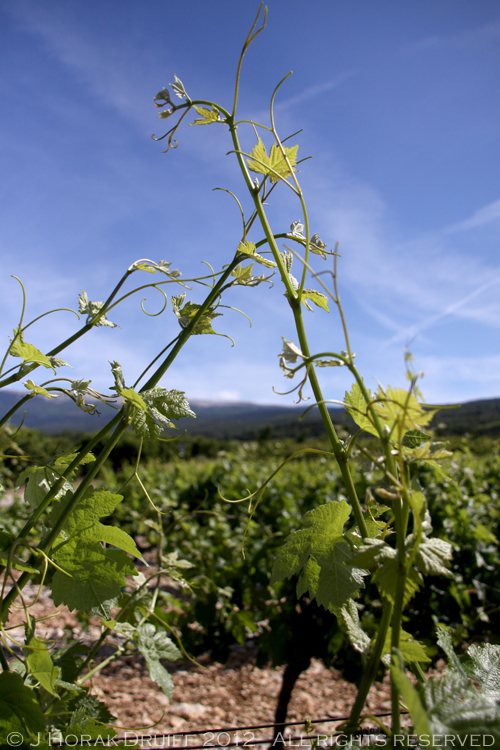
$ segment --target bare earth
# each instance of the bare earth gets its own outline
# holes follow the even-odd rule
[[[256,668],[254,664],[254,646],[236,648],[226,666],[211,662],[207,655],[198,667],[186,661],[164,665],[171,671],[175,686],[172,703],[149,677],[144,659],[140,656],[132,655],[114,660],[92,679],[93,691],[116,718],[116,726],[121,736],[128,730],[141,734],[178,733],[184,735],[196,730],[211,731],[231,727],[243,727],[260,724],[272,724],[284,668]],[[341,679],[335,669],[328,669],[319,661],[314,661],[297,681],[289,708],[287,721],[298,721],[341,718],[347,716],[355,696],[355,687]],[[42,589],[39,599],[28,610],[37,619],[50,617],[37,624],[37,634],[56,641],[71,630],[76,638],[81,634],[81,626],[75,616],[62,606],[54,609],[48,590]],[[386,712],[390,710],[388,680],[383,684],[376,684],[369,693],[367,712]],[[227,744],[229,736],[216,733],[214,738],[207,734],[192,738],[185,744],[200,744],[211,742],[217,745]],[[240,733],[240,743],[272,737],[272,728]],[[99,638],[100,632],[99,619],[95,618],[84,640]],[[316,725],[317,733],[335,731],[336,721]],[[28,585],[24,591],[27,605],[35,600],[37,589]],[[8,626],[12,626],[25,619],[21,609],[11,615]],[[22,628],[9,631],[13,638],[23,642]],[[296,736],[304,732],[304,725],[290,728]],[[103,654],[103,659],[114,651],[108,646]],[[179,747],[186,742],[179,737]]]

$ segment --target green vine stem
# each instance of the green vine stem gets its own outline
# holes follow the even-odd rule
[[[95,461],[88,470],[85,477],[73,495],[72,501],[68,504],[53,528],[39,546],[41,551],[48,551],[58,535],[67,518],[77,505],[83,494],[99,471],[120,437],[129,425],[125,406],[103,430],[85,446],[64,473],[67,476],[78,467],[83,457],[96,445],[99,440],[115,428],[113,433]],[[206,311],[219,297],[232,271],[245,258],[237,255],[225,270],[188,325],[181,331],[176,344],[165,360],[142,388],[141,392],[154,387],[164,375],[179,352],[190,336],[196,325]],[[55,484],[25,525],[21,532],[20,536],[26,536],[61,488],[64,483],[64,475]],[[16,587],[12,588],[0,604],[0,615],[2,619],[6,618],[11,604],[33,575],[26,572],[20,576]],[[116,294],[118,286],[113,290]]]

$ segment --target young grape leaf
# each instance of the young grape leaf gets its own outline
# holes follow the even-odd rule
[[[185,293],[173,296],[172,301],[174,312],[177,317],[182,328],[186,328],[198,312],[201,306],[191,302],[184,303]],[[201,317],[197,322],[192,331],[192,335],[209,334],[215,334],[215,331],[212,329],[211,322],[214,318],[218,317],[222,314],[215,312],[215,307],[209,307],[204,312]]]
[[[452,558],[452,545],[444,540],[437,538],[433,538],[429,539],[424,536],[418,548],[415,563],[421,572],[425,575],[441,575],[453,578],[453,574],[446,566]]]
[[[55,696],[56,694],[55,683],[60,674],[60,669],[54,665],[46,642],[39,638],[32,638],[27,645],[31,648],[27,649],[28,654],[26,658],[30,672],[46,691]]]
[[[431,435],[423,431],[419,430],[409,430],[405,435],[402,442],[402,445],[411,449],[416,448],[432,439]]]
[[[114,377],[115,385],[109,389],[114,390],[119,393],[121,389],[125,388],[125,382],[123,373],[121,365],[116,361],[108,361],[111,366],[111,370]]]
[[[51,466],[40,467],[36,466],[29,467],[19,474],[16,481],[16,487],[20,486],[28,479],[24,494],[24,499],[32,508],[36,509],[45,497],[47,493],[55,482],[59,480],[61,475],[75,458],[77,454],[63,454],[56,459]],[[59,499],[68,491],[72,490],[71,479],[75,476],[76,469],[67,476],[62,487],[56,495],[54,499]],[[92,453],[89,453],[80,460],[80,466],[93,462],[95,458]]]
[[[378,415],[383,425],[388,427],[393,433],[393,439],[398,440],[398,429],[393,429],[398,424],[400,431],[405,433],[409,430],[414,431],[420,431],[420,427],[428,426],[437,410],[426,410],[413,394],[408,392],[404,389],[395,389],[389,386],[386,391],[380,387],[377,394],[378,402],[374,404],[374,409]]]
[[[44,732],[45,726],[45,718],[38,702],[34,691],[25,686],[22,676],[11,671],[4,671],[0,676],[0,741],[6,742],[10,732],[17,732],[28,735],[26,740],[40,732]]]
[[[56,374],[56,370],[49,358],[33,345],[22,341],[19,338],[12,343],[11,344],[9,354],[14,357],[22,358],[24,362],[28,364],[31,363],[41,365],[48,369],[52,369]]]
[[[434,444],[427,442],[413,448],[410,448],[404,445],[405,439],[409,433],[406,433],[403,439],[402,454],[407,462],[423,461],[432,465],[436,465],[435,461],[445,458],[452,457],[453,453],[445,449],[437,447],[440,444]]]
[[[123,399],[131,404],[136,408],[142,411],[147,412],[148,408],[145,402],[140,394],[135,391],[131,388],[123,388],[119,390],[119,394]]]
[[[123,499],[121,495],[113,494],[105,490],[95,490],[91,486],[86,491],[63,525],[62,530],[63,534],[58,540],[66,545],[70,542],[79,543],[83,541],[96,542],[104,542],[121,549],[137,558],[143,559],[133,539],[122,528],[101,524],[99,519],[108,516]],[[54,505],[49,515],[49,522],[52,528],[66,508],[72,501],[74,493],[69,493],[63,500]]]
[[[286,160],[278,144],[274,143],[271,147],[269,156],[267,155],[265,147],[259,136],[258,142],[251,153],[252,159],[247,161],[249,170],[258,173],[269,176],[272,183],[276,183],[282,178],[286,178],[291,175],[296,163],[297,157],[298,145],[291,147],[282,147],[287,157]]]
[[[27,468],[18,475],[16,482],[16,486],[20,486],[28,479],[24,494],[24,500],[35,510],[43,500],[53,484],[59,479],[59,475],[54,472],[48,467],[43,467],[33,466]],[[56,499],[60,498],[63,494],[72,489],[72,485],[70,481],[66,480],[58,494],[56,495]]]
[[[212,105],[212,110],[211,110],[193,105],[194,108],[199,115],[203,119],[197,119],[191,124],[195,125],[199,125],[210,124],[216,122],[221,122],[220,117],[219,111],[215,105]]]
[[[236,284],[240,284],[245,285],[250,283],[254,280],[253,273],[253,262],[249,265],[244,267],[238,266],[232,271],[231,276],[236,279]]]
[[[315,290],[309,289],[303,289],[302,298],[303,302],[309,310],[313,309],[307,304],[306,300],[310,300],[317,306],[329,312],[328,301],[327,296],[324,294]]]
[[[466,673],[459,659],[454,650],[450,631],[446,630],[443,626],[439,625],[437,629],[437,643],[443,650],[447,656],[450,668],[451,668],[459,673],[464,677],[466,677]]]
[[[169,673],[162,665],[160,661],[162,659],[170,661],[174,661],[182,657],[181,652],[164,632],[156,632],[155,627],[150,623],[145,623],[138,629],[137,638],[137,645],[139,650],[145,657],[151,679],[157,683],[162,689],[165,694],[171,699],[174,686],[172,679]]]
[[[430,732],[441,745],[444,736],[450,746],[469,748],[483,746],[500,747],[500,713],[496,704],[489,697],[478,692],[471,682],[456,672],[449,672],[439,679],[428,679],[423,688],[423,700],[430,723]],[[482,740],[488,738],[488,744],[483,745]]]
[[[374,574],[372,580],[377,586],[380,593],[394,605],[399,584],[399,567],[396,555],[393,559],[387,558],[379,569]],[[403,606],[405,606],[415,594],[418,590],[423,581],[421,574],[412,567],[407,572],[404,591]]]
[[[481,689],[482,694],[500,703],[500,646],[487,643],[482,645],[472,644],[467,650],[467,656],[463,661],[463,667],[469,677],[478,682]]]
[[[327,255],[324,251],[327,246],[319,237],[319,233],[315,233],[311,239],[310,244],[310,250],[315,254],[320,255],[324,259],[326,259]]]
[[[399,650],[404,658],[405,662],[409,663],[414,662],[423,663],[431,661],[421,644],[405,631],[401,629],[400,634],[400,641]],[[383,649],[383,656],[391,655],[392,628],[389,626],[387,633]]]
[[[83,289],[79,296],[79,312],[87,315],[87,324],[95,325],[96,327],[105,326],[113,328],[118,326],[107,319],[105,315],[103,315],[95,322],[93,322],[93,318],[100,312],[104,304],[103,302],[95,302],[89,301],[86,293]]]
[[[343,537],[343,527],[351,512],[350,506],[343,500],[322,505],[307,513],[302,520],[302,528],[291,534],[276,555],[271,582],[276,582],[300,573],[297,588],[298,598],[307,591],[318,603],[331,611],[342,606],[349,599],[356,595],[363,582],[364,571],[351,565],[352,552],[350,546]]]
[[[277,267],[275,262],[265,258],[261,255],[256,252],[256,248],[255,244],[249,241],[240,241],[240,242],[237,248],[237,252],[247,255],[251,257],[257,262],[266,267],[271,268]]]
[[[157,106],[163,106],[166,104],[171,104],[172,102],[171,103],[170,93],[166,87],[163,87],[157,94],[154,98],[156,104],[156,100],[163,101],[163,104],[157,104]]]
[[[53,367],[58,367],[67,366],[73,369],[71,365],[67,362],[61,358],[55,357],[50,357],[50,361]]]
[[[352,387],[350,392],[346,391],[344,399],[345,409],[347,413],[362,430],[371,434],[378,436],[378,432],[374,425],[367,415],[367,405],[360,387],[356,381]],[[371,394],[369,389],[367,389],[369,398],[371,398]]]
[[[61,534],[57,538],[53,553],[54,560],[68,575],[58,570],[54,574],[52,585],[53,598],[56,606],[63,602],[71,610],[76,608],[83,612],[94,610],[109,618],[109,602],[120,595],[121,587],[125,585],[125,575],[136,574],[136,569],[125,553],[142,558],[133,539],[120,528],[101,524],[99,518],[109,515],[123,498],[119,495],[113,495],[108,491],[89,488],[63,525]],[[53,526],[72,499],[72,493],[68,493],[60,502],[54,505],[49,515],[49,524]],[[106,543],[120,549],[104,548],[101,543]]]
[[[290,232],[293,236],[298,238],[305,239],[304,234],[304,224],[300,221],[293,221],[290,227]]]
[[[23,384],[27,389],[32,391],[36,395],[42,395],[50,399],[55,397],[50,394],[47,390],[40,386],[34,384],[32,380],[30,379]]]
[[[98,612],[103,618],[108,619],[110,615],[108,602],[118,597],[126,583],[125,577],[137,573],[136,568],[123,551],[106,548],[95,542],[84,541],[78,542],[73,541],[66,544],[53,555],[55,561],[71,578],[58,570],[54,574],[52,582],[52,596],[55,606],[65,604],[71,612],[76,609],[83,613]]]
[[[372,571],[375,567],[389,559],[395,559],[397,554],[395,549],[381,539],[367,538],[362,545],[358,547],[353,556],[353,564]]]
[[[287,340],[282,336],[283,344],[283,352],[279,355],[280,359],[290,364],[294,364],[298,362],[299,358],[304,360],[304,355],[300,349],[293,341]]]
[[[156,265],[158,270],[171,278],[176,279],[182,276],[181,272],[177,269],[169,269],[172,263],[165,260],[160,260]]]
[[[93,717],[88,716],[85,706],[81,706],[73,712],[69,723],[62,732],[62,739],[67,740],[69,745],[74,737],[88,738],[91,740],[97,740],[101,742],[107,739],[109,740],[115,737],[117,733],[113,727],[104,727],[100,721],[96,721]]]
[[[182,99],[189,99],[183,84],[181,80],[174,74],[174,83],[169,83],[172,89],[177,96]]]
[[[366,632],[362,629],[359,618],[358,608],[353,600],[349,599],[340,609],[335,611],[337,618],[342,619],[346,627],[349,640],[355,650],[363,654],[367,654],[371,643],[370,639]]]
[[[132,426],[136,434],[147,439],[154,439],[162,435],[164,428],[174,428],[171,419],[177,420],[185,417],[196,418],[195,413],[191,410],[184,393],[174,389],[170,391],[157,386],[150,390],[142,392],[141,396],[147,407],[146,411],[138,410],[132,420]]]

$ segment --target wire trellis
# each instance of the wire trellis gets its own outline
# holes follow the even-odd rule
[[[250,747],[261,745],[298,747],[295,743],[300,741],[300,747],[307,747],[303,742],[311,743],[315,741],[324,747],[344,746],[336,742],[339,737],[348,737],[344,732],[336,731],[325,734],[313,734],[307,731],[299,735],[284,735],[286,727],[306,726],[306,721],[282,722],[278,727],[283,728],[279,739],[271,738],[261,739],[251,738],[243,741],[238,737],[240,733],[253,734],[253,730],[274,729],[278,726],[274,723],[254,725],[225,727],[213,729],[201,729],[190,731],[140,735],[132,730],[127,730],[123,736],[108,737],[105,732],[97,738],[78,737],[77,735],[67,735],[64,741],[53,740],[50,745],[54,747],[96,746],[113,747],[120,744],[132,746],[133,745],[150,743],[154,747],[176,748],[178,750],[201,750],[205,748]],[[373,736],[386,737],[380,726],[358,729],[353,737]],[[349,717],[332,717],[308,720],[307,725],[312,729],[314,725],[347,721]],[[196,737],[204,735],[212,735],[202,744],[181,744],[176,742],[177,739]],[[391,712],[373,713],[360,719],[381,718],[390,716]],[[221,742],[221,736],[227,737],[227,741]]]

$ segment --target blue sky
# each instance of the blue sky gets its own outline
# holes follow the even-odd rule
[[[496,0],[314,0],[269,0],[268,25],[247,54],[242,79],[239,115],[265,121],[273,87],[290,69],[295,72],[282,88],[276,106],[277,127],[284,136],[299,129],[299,157],[314,156],[300,167],[299,177],[307,199],[313,228],[331,248],[340,241],[339,281],[354,350],[367,384],[404,384],[403,347],[412,350],[416,369],[426,373],[421,387],[428,402],[448,402],[500,396],[500,96],[500,8]],[[0,309],[5,347],[20,310],[20,291],[11,274],[21,277],[27,290],[29,319],[51,307],[76,307],[80,288],[92,299],[103,300],[123,271],[137,258],[167,259],[187,277],[203,272],[202,259],[218,268],[230,259],[240,239],[240,218],[233,200],[213,187],[231,188],[249,205],[224,126],[182,128],[177,149],[165,155],[150,134],[163,132],[168,121],[157,120],[152,96],[179,75],[192,98],[208,98],[230,107],[238,54],[259,4],[249,0],[124,0],[93,3],[71,0],[20,0],[0,3],[1,116]],[[231,292],[225,302],[244,310],[252,319],[252,329],[242,316],[227,310],[214,327],[236,341],[202,335],[191,339],[164,381],[165,387],[185,390],[189,399],[292,404],[292,396],[278,397],[272,392],[290,387],[277,366],[282,337],[297,340],[281,284]],[[148,318],[140,311],[140,296],[115,311],[116,330],[99,329],[64,354],[75,369],[60,371],[65,377],[90,379],[101,390],[112,384],[107,360],[120,361],[128,384],[178,329],[171,307],[159,318]],[[344,349],[337,315],[317,311],[306,315],[313,351]],[[59,313],[32,327],[26,339],[45,351],[74,331],[78,321],[69,313]],[[302,215],[290,192],[280,190],[269,209],[274,231],[284,231]],[[348,376],[336,368],[322,372],[326,397],[341,400]],[[161,306],[160,296],[150,292],[144,306],[153,313]],[[37,370],[36,383],[47,377]],[[243,140],[251,148],[250,133]]]

